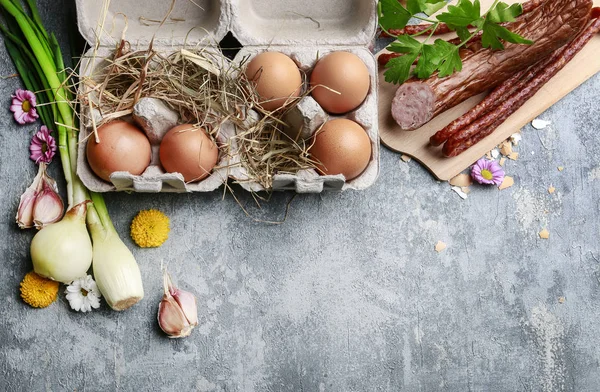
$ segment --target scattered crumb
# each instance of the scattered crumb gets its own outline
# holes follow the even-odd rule
[[[453,186],[463,187],[467,187],[471,185],[472,183],[471,175],[463,173],[456,176],[449,181],[449,184]]]
[[[471,189],[469,187],[465,186],[461,187],[462,192],[463,192],[468,195],[469,193],[470,195]]]
[[[498,188],[499,190],[503,190],[512,187],[514,184],[514,180],[513,178],[509,176],[505,176],[505,177],[502,183]]]
[[[560,166],[557,168],[559,172],[562,172],[564,169],[564,167],[562,166]]]
[[[492,151],[490,151],[486,153],[485,156],[488,160],[493,160],[493,158],[491,152]]]
[[[519,142],[522,140],[522,136],[519,131],[516,133],[510,136],[510,139],[512,143],[514,146],[518,146]]]
[[[490,151],[491,156],[493,159],[497,159],[499,157],[500,153],[498,149],[499,148],[494,148],[494,149]]]
[[[500,147],[500,153],[505,156],[509,156],[512,152],[512,145],[510,142],[506,142],[506,141],[502,143]]]
[[[403,155],[405,154],[401,155],[401,157],[402,161],[407,162],[407,163],[411,161],[411,157],[407,155]]]
[[[506,161],[506,158],[504,157],[502,157],[499,162],[500,166],[504,166]]]
[[[548,189],[548,193],[550,194],[554,194],[556,190],[556,188],[555,187],[551,185]]]
[[[448,245],[441,241],[438,241],[436,245],[435,246],[435,251],[439,253],[446,249]]]
[[[547,229],[543,229],[542,231],[538,233],[540,238],[543,239],[549,239],[550,234],[548,230]]]
[[[566,300],[565,297],[559,297],[558,302],[562,304],[565,303]]]
[[[461,187],[455,186],[451,188],[451,189],[459,195],[464,201],[465,198],[466,200],[468,196],[467,193],[463,192]]]
[[[507,156],[509,159],[517,161],[519,157],[519,153],[517,152],[513,152]]]
[[[538,130],[544,129],[551,124],[551,123],[552,122],[539,119],[534,119],[531,124],[532,124],[533,127]]]

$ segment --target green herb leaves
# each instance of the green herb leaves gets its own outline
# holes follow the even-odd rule
[[[486,18],[481,18],[474,24],[483,31],[482,40],[483,47],[487,48],[489,47],[496,50],[501,50],[505,48],[500,39],[508,42],[520,44],[524,44],[531,45],[533,42],[522,37],[499,25],[500,23],[513,22],[517,16],[522,15],[522,8],[521,4],[514,4],[510,6],[500,1],[497,5],[489,10]]]
[[[454,27],[466,27],[481,18],[480,5],[479,0],[475,0],[472,4],[469,0],[459,0],[457,6],[449,5],[447,11],[439,15],[437,19],[442,22]]]
[[[459,0],[456,5],[449,5],[446,11],[436,16],[436,20],[430,20],[419,15],[430,15],[438,11],[446,5],[445,1],[433,0],[408,0],[405,8],[397,0],[379,0],[378,8],[380,25],[386,31],[403,29],[412,17],[432,23],[427,29],[416,34],[429,34],[428,38],[422,42],[407,34],[399,35],[396,40],[386,48],[391,51],[402,54],[402,56],[394,58],[386,64],[385,80],[389,82],[399,84],[404,82],[413,75],[421,79],[428,78],[437,71],[439,77],[446,77],[462,69],[462,61],[458,50],[480,32],[482,47],[497,50],[504,49],[503,41],[519,44],[531,44],[532,42],[500,25],[500,24],[514,21],[516,17],[522,14],[522,8],[520,4],[509,5],[497,0],[485,14],[481,15],[480,0]],[[445,23],[451,31],[455,31],[461,42],[457,45],[438,39],[430,44],[430,40],[440,23]]]
[[[398,0],[380,0],[378,4],[379,24],[385,31],[396,28],[404,28],[412,16],[411,12],[402,6]]]

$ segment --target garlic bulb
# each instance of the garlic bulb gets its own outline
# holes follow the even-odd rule
[[[189,336],[194,327],[198,325],[196,297],[193,294],[179,289],[172,284],[170,277],[165,268],[163,274],[164,295],[159,305],[158,316],[158,322],[161,329],[171,338],[179,338]]]

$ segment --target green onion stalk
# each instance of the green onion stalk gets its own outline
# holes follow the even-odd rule
[[[4,35],[7,49],[26,88],[37,93],[41,120],[50,129],[57,128],[59,152],[67,188],[68,207],[65,215],[61,221],[47,226],[35,234],[31,244],[31,255],[35,272],[41,275],[67,284],[85,275],[91,266],[98,286],[109,306],[116,310],[123,310],[133,305],[143,298],[143,291],[140,270],[131,252],[119,237],[112,223],[102,195],[88,190],[76,174],[77,166],[78,121],[73,105],[75,101],[69,88],[70,77],[66,74],[60,48],[54,34],[49,35],[43,25],[34,0],[26,0],[31,16],[27,13],[18,0],[0,0],[0,6],[5,12],[7,26],[0,26],[0,30]]]

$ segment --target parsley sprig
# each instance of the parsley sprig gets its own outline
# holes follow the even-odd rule
[[[378,4],[379,24],[383,30],[403,29],[412,17],[431,23],[429,28],[415,35],[401,35],[386,48],[390,51],[403,54],[402,56],[391,59],[386,65],[385,80],[392,83],[401,84],[413,75],[423,80],[438,71],[438,77],[445,77],[462,70],[462,61],[458,52],[469,40],[481,32],[481,42],[483,47],[498,50],[504,49],[503,41],[519,44],[532,44],[533,42],[509,30],[500,24],[513,21],[523,12],[521,4],[509,5],[503,2],[496,0],[487,12],[481,15],[480,0],[459,0],[456,5],[449,5],[446,11],[429,20],[431,15],[443,8],[446,4],[446,0],[407,0],[406,8],[397,0],[380,0]],[[461,42],[457,45],[438,38],[431,44],[431,38],[440,23],[446,23],[451,30],[455,31]],[[414,38],[415,36],[429,33],[427,39],[421,42]],[[411,67],[416,60],[416,67]]]

